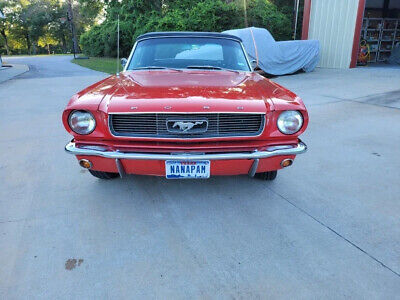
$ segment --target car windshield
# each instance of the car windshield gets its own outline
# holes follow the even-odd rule
[[[153,38],[140,41],[137,44],[129,64],[126,70],[145,69],[163,69],[167,68],[178,69],[194,69],[223,70],[225,69],[239,71],[250,71],[243,49],[238,41],[232,40],[225,38],[193,37],[167,37],[163,38]]]

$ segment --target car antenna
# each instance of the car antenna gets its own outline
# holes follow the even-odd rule
[[[119,15],[118,13],[117,26],[117,69],[116,76],[119,77],[119,68],[120,64],[119,60],[119,56],[120,40],[119,42],[120,38],[120,34],[119,21]]]

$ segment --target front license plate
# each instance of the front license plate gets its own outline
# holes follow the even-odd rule
[[[206,160],[196,161],[178,161],[168,160],[165,162],[166,174],[166,179],[193,179],[210,178],[210,161]]]

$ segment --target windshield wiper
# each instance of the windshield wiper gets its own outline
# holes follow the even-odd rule
[[[154,70],[161,69],[172,70],[180,72],[182,72],[182,70],[173,68],[166,67],[160,66],[147,66],[143,67],[140,67],[132,69],[133,70],[144,70],[148,69],[149,70]]]
[[[215,66],[207,65],[202,66],[202,65],[194,65],[190,66],[187,66],[186,69],[197,69],[214,70],[219,70],[228,71],[232,72],[239,73],[239,71]]]

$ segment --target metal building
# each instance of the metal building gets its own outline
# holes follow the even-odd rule
[[[304,9],[302,35],[302,39],[315,39],[320,41],[321,51],[320,67],[337,68],[356,68],[361,39],[368,45],[369,62],[382,62],[386,60],[397,42],[400,42],[400,0],[304,0]]]

